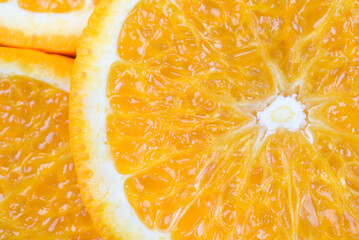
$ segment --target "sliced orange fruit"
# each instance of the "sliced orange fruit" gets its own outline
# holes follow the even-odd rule
[[[189,239],[359,239],[359,31],[359,4],[358,0],[292,1],[279,1],[149,0],[103,0],[96,9],[83,36],[75,64],[70,100],[70,128],[74,157],[85,204],[99,229],[100,234],[106,239]]]
[[[88,19],[94,8],[94,2],[91,0],[64,0],[66,1],[54,0],[0,0],[0,45],[10,46],[24,48],[39,49],[44,51],[71,55],[75,55],[79,37],[87,23]]]
[[[82,202],[69,146],[68,113],[68,95],[73,59],[43,53],[30,50],[22,50],[0,47],[0,189],[0,239],[12,240],[37,239],[50,240],[66,239],[81,240],[100,239],[95,231],[90,218]]]

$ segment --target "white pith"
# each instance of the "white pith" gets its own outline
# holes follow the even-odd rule
[[[54,87],[62,90],[68,92],[70,91],[70,78],[63,78],[58,76],[50,69],[43,68],[39,66],[35,66],[31,67],[30,65],[25,69],[15,62],[3,61],[0,57],[0,75],[5,76],[22,76],[47,83]]]
[[[129,176],[119,174],[116,170],[109,145],[107,143],[107,121],[106,116],[111,111],[106,93],[107,82],[106,80],[112,64],[116,61],[121,60],[117,52],[117,41],[123,24],[130,12],[140,0],[130,0],[126,1],[114,1],[109,14],[101,23],[101,35],[97,36],[97,39],[90,48],[97,50],[93,52],[93,61],[86,68],[86,74],[91,77],[91,81],[84,85],[82,90],[85,96],[83,96],[84,107],[83,111],[85,121],[90,125],[87,134],[88,139],[87,144],[90,159],[86,163],[86,167],[93,171],[93,177],[87,181],[92,195],[96,196],[96,200],[103,208],[102,218],[107,220],[105,225],[114,233],[122,233],[122,239],[128,239],[145,240],[149,239],[154,240],[170,240],[170,234],[150,229],[141,222],[134,210],[127,200],[124,189],[124,183]]]
[[[79,36],[86,25],[89,17],[91,14],[94,7],[92,0],[85,0],[83,8],[81,10],[67,13],[56,13],[34,12],[23,9],[19,7],[16,0],[11,0],[0,4],[0,25],[9,29],[22,32],[25,34],[38,36],[45,35],[60,35],[64,36],[75,35]]]
[[[291,131],[298,131],[306,125],[306,115],[304,112],[305,106],[296,100],[296,94],[289,97],[284,97],[280,95],[266,108],[261,112],[257,112],[257,117],[261,126],[262,126],[267,130],[269,134],[273,133],[279,128],[283,128],[287,129]]]

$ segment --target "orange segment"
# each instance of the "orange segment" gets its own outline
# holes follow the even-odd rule
[[[321,34],[321,30],[327,23],[327,19],[331,18],[337,6],[337,1],[328,0],[322,1],[309,0],[307,1],[246,1],[246,7],[250,10],[252,19],[252,26],[255,32],[255,36],[262,46],[262,50],[266,55],[276,66],[279,73],[283,76],[282,81],[294,81],[301,77],[308,61],[313,58],[314,54],[313,47],[313,41]]]
[[[316,193],[326,198],[325,199],[324,204],[333,204],[336,202],[343,202],[343,204],[338,210],[330,210],[321,211],[323,219],[326,219],[328,231],[334,237],[338,237],[342,234],[343,235],[348,234],[348,239],[357,237],[359,224],[355,213],[358,206],[358,200],[357,191],[359,190],[356,186],[357,182],[356,167],[358,164],[358,145],[359,143],[357,137],[346,134],[330,129],[317,126],[313,126],[311,129],[313,133],[314,143],[321,158],[326,170],[320,172],[321,177],[328,180],[331,180],[332,187],[322,184],[320,186],[316,185]],[[339,196],[342,201],[336,201],[335,197]],[[335,191],[339,191],[336,195]]]
[[[202,148],[214,141],[214,139],[220,137],[250,121],[251,117],[237,110],[233,113],[233,108],[226,103],[222,103],[217,97],[211,96],[199,86],[197,90],[193,88],[193,83],[189,80],[180,83],[156,71],[149,71],[133,68],[127,68],[125,63],[118,62],[113,64],[108,83],[108,95],[113,113],[107,117],[108,124],[107,129],[108,140],[119,171],[126,174],[131,173],[152,165],[163,158],[184,151],[189,148]],[[173,91],[168,91],[169,87]]]
[[[72,145],[85,204],[94,218],[101,234],[110,239],[192,240],[263,239],[359,239],[359,201],[358,134],[359,128],[357,75],[358,71],[357,27],[359,16],[357,0],[329,1],[244,1],[134,0],[130,1],[106,0],[99,4],[85,32],[74,70],[70,112]]]
[[[255,142],[255,138],[258,133],[258,129],[253,128],[243,129],[233,140],[230,135],[221,141],[215,142],[205,151],[200,148],[189,150],[179,153],[174,153],[155,166],[147,170],[147,169],[134,176],[129,178],[125,184],[126,193],[132,206],[143,221],[150,227],[154,227],[165,230],[169,230],[175,227],[178,221],[183,221],[181,216],[185,213],[193,200],[201,197],[204,193],[206,189],[216,191],[226,186],[224,179],[234,178],[240,168],[250,157]],[[187,231],[186,227],[181,227],[177,226],[178,231]],[[230,148],[231,152],[226,152],[220,151],[224,148]],[[184,220],[189,227],[194,227],[189,221]]]
[[[356,9],[349,3],[343,3],[347,7],[336,9],[334,17],[328,21],[327,25],[323,28],[322,33],[313,43],[313,50],[315,53],[315,58],[310,62],[310,66],[305,73],[305,80],[302,95],[329,95],[347,93],[352,92],[357,93],[359,88],[357,80],[359,76],[359,60],[356,53],[359,51],[358,43],[359,37],[359,17]]]
[[[326,125],[330,126],[339,131],[345,132],[349,134],[355,135],[359,135],[359,115],[358,111],[359,109],[358,96],[348,97],[336,98],[332,100],[328,100],[325,104],[323,104],[312,110],[312,113],[315,118],[322,121],[326,123]]]
[[[231,84],[226,90],[232,95],[232,101],[239,101],[243,102],[263,100],[275,91],[275,84],[269,67],[261,55],[257,45],[252,39],[253,34],[241,24],[249,25],[247,16],[240,16],[240,20],[233,20],[239,17],[240,5],[232,3],[222,4],[224,9],[207,9],[203,11],[218,11],[217,19],[204,19],[207,15],[199,10],[201,5],[205,6],[201,1],[194,3],[186,1],[179,1],[178,5],[165,1],[158,2],[141,2],[134,10],[124,24],[119,37],[118,48],[119,56],[124,60],[132,63],[140,68],[144,68],[148,71],[159,73],[169,81],[185,81],[200,87],[203,81],[211,81],[217,73]],[[255,86],[262,86],[264,90],[259,92]],[[242,38],[236,37],[235,32],[242,34]],[[206,23],[206,27],[197,25]],[[209,4],[209,8],[216,7]],[[214,30],[208,32],[208,28]],[[224,36],[228,39],[220,39]]]
[[[52,71],[53,79],[62,75],[56,75],[55,69],[62,64],[67,67],[60,73],[65,75],[71,71],[71,60],[30,51],[1,48],[0,53],[0,175],[0,239],[100,239],[93,227],[92,222],[82,202],[69,144],[68,93],[42,81],[35,80],[30,77],[34,68],[41,76],[46,70],[41,72],[41,65],[37,65],[35,61],[29,63],[27,58],[36,59],[47,66],[47,71]],[[13,64],[19,67],[26,62],[27,70],[23,71],[19,70],[16,74],[8,74],[2,73],[11,69]],[[4,57],[4,55],[16,56],[15,60]],[[64,77],[65,81],[70,79]]]

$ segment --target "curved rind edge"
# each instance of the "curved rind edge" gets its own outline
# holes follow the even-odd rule
[[[143,240],[147,239],[156,240],[162,240],[169,239],[169,234],[148,229],[139,219],[127,200],[123,189],[123,184],[127,177],[119,174],[114,165],[110,149],[107,143],[106,122],[106,115],[110,111],[106,95],[106,81],[112,63],[120,59],[117,53],[117,40],[123,23],[135,5],[140,0],[103,0],[97,6],[86,27],[80,40],[77,57],[75,61],[71,83],[70,104],[70,124],[71,146],[81,192],[83,200],[93,220],[96,229],[104,239]]]
[[[48,54],[35,50],[11,48],[9,47],[0,47],[0,73],[6,75],[19,75],[24,76],[47,83],[57,88],[67,92],[70,92],[70,81],[72,72],[72,68],[74,60],[70,58],[52,54]]]

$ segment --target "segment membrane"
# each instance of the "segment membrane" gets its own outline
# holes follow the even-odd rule
[[[120,61],[113,64],[108,84],[108,94],[112,113],[107,116],[107,129],[108,139],[118,171],[123,174],[133,173],[141,169],[152,166],[157,162],[173,154],[180,153],[192,148],[205,148],[217,139],[236,130],[253,120],[252,116],[235,109],[226,102],[211,95],[200,87],[195,87],[195,81],[180,81],[169,79],[158,73],[132,67]]]
[[[162,162],[149,169],[146,169],[130,177],[125,184],[126,193],[130,202],[143,222],[150,227],[165,230],[175,229],[174,239],[180,239],[184,236],[183,231],[189,231],[197,226],[199,223],[195,218],[191,218],[196,211],[201,213],[198,217],[207,222],[211,222],[207,227],[212,224],[211,216],[203,213],[215,211],[216,206],[203,206],[203,209],[192,211],[191,209],[196,207],[196,201],[211,192],[212,198],[218,198],[217,193],[228,184],[227,180],[244,175],[244,170],[243,166],[249,163],[258,131],[258,127],[250,127],[244,128],[236,134],[230,135],[212,144],[206,148],[195,149],[181,153],[175,154]],[[193,239],[191,234],[186,239]],[[190,215],[189,219],[186,214]]]
[[[162,1],[141,1],[128,18],[124,24],[118,42],[118,53],[122,59],[142,69],[150,70],[159,74],[167,80],[186,82],[199,86],[204,82],[210,80],[217,74],[223,74],[230,85],[226,91],[231,100],[237,102],[256,102],[264,100],[274,93],[276,85],[269,68],[263,58],[256,43],[252,39],[253,34],[244,26],[249,25],[247,15],[241,15],[241,6],[237,3],[230,2],[218,4],[211,1],[179,1],[175,4],[171,1],[160,0]],[[215,15],[207,13],[202,11],[212,11]],[[206,26],[201,26],[197,24],[206,24]],[[206,29],[212,29],[209,33]],[[220,9],[215,8],[220,5]],[[214,9],[204,9],[208,7]]]
[[[359,139],[355,136],[323,126],[311,125],[310,130],[313,134],[313,144],[320,159],[323,167],[316,174],[317,179],[321,178],[327,182],[326,184],[319,184],[313,185],[316,195],[325,199],[315,206],[319,213],[316,217],[325,220],[325,224],[328,234],[334,238],[345,236],[349,238],[358,238],[359,233],[358,230],[359,225],[358,216],[358,206],[359,201],[358,194],[359,188],[357,188],[358,179],[357,170],[359,155],[358,149],[359,145]],[[323,211],[323,204],[329,208]]]
[[[312,109],[310,114],[314,121],[320,121],[324,123],[329,127],[331,127],[337,131],[344,132],[350,135],[359,135],[359,95],[355,94],[354,96],[345,96],[336,98],[332,98],[319,105]]]
[[[308,69],[304,78],[304,83],[300,92],[300,96],[304,98],[317,97],[324,95],[335,95],[340,96],[344,94],[351,94],[358,93],[359,89],[359,84],[357,80],[359,76],[359,59],[358,57],[359,47],[358,43],[359,39],[359,16],[358,11],[354,6],[352,1],[343,1],[340,6],[336,10],[332,19],[328,20],[327,26],[323,28],[322,33],[318,38],[313,40],[313,50],[315,53],[315,58],[312,59],[311,65]]]
[[[302,1],[297,1],[271,0],[269,1],[245,0],[245,7],[250,11],[252,20],[252,27],[258,42],[262,45],[262,50],[265,54],[270,62],[274,64],[279,75],[282,75],[281,81],[292,82],[297,80],[303,72],[307,64],[314,57],[312,42],[317,36],[321,34],[321,29],[326,23],[327,19],[332,18],[332,9],[337,9],[337,1],[332,0],[318,1],[314,0]]]

